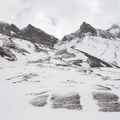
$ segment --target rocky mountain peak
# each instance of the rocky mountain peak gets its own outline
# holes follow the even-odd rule
[[[29,32],[27,31],[32,32],[37,31],[37,28],[36,28],[30,24],[28,24],[28,25],[20,31],[25,32]]]
[[[120,26],[116,24],[115,25],[114,23],[110,29],[115,29],[119,28],[120,30]]]
[[[96,35],[96,29],[89,24],[85,22],[83,22],[80,27],[80,34],[83,33],[88,33],[88,32],[92,34],[92,35]]]
[[[53,36],[46,33],[42,30],[33,26],[30,24],[28,24],[27,27],[26,27],[19,32],[18,34],[19,38],[25,39],[30,41],[33,42],[40,44],[42,44],[52,48],[57,41],[58,39]]]
[[[10,26],[10,30],[16,33],[20,31],[20,30],[16,25],[12,24],[10,25],[8,26]]]
[[[30,28],[36,28],[30,24],[28,24],[27,27]]]
[[[83,22],[80,26],[80,28],[75,32],[70,34],[63,37],[62,41],[70,41],[75,38],[82,38],[86,36],[85,34],[88,33],[90,33],[91,36],[97,36],[97,32],[96,29],[89,24],[85,22]]]
[[[30,24],[28,24],[25,28],[21,29],[19,29],[16,25],[12,24],[4,23],[5,22],[0,22],[0,33],[8,36],[22,39],[30,41],[36,43],[44,45],[48,47],[52,48],[57,41],[58,39],[53,36],[46,33],[42,30],[33,26]]]
[[[36,29],[33,25],[29,24],[23,29],[30,30],[35,30]]]
[[[116,24],[113,24],[111,28],[107,30],[114,35],[116,37],[120,38],[120,26]]]

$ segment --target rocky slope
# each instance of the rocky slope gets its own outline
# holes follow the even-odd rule
[[[90,55],[98,58],[112,65],[119,67],[120,65],[120,36],[119,38],[120,31],[120,27],[116,25],[112,26],[110,29],[106,30],[97,29],[93,27],[89,24],[85,22],[83,22],[79,29],[75,32],[65,36],[63,38],[58,44],[56,47],[60,49],[67,49],[68,52],[72,51],[74,54],[77,51],[82,51],[82,53],[84,52]],[[79,59],[83,59],[82,57]]]
[[[16,26],[14,24],[0,23],[0,33],[1,33],[8,36],[22,39],[30,41],[36,43],[41,44],[47,46],[45,47],[53,48],[54,44],[56,44],[56,43],[58,39],[53,36],[46,33],[42,30],[35,27],[29,24],[28,26],[22,29],[20,29]]]
[[[120,120],[120,114],[119,116],[120,108],[120,69],[117,67],[119,63],[119,38],[114,35],[107,30],[107,31],[100,30],[96,29],[89,24],[83,23],[80,29],[76,32],[64,37],[65,39],[61,41],[57,44],[55,46],[56,49],[52,49],[44,44],[40,43],[32,42],[29,40],[25,40],[21,38],[10,37],[10,35],[0,34],[0,96],[0,113],[2,113],[0,117],[4,120],[40,120],[41,118],[44,120],[81,120]],[[116,59],[117,64],[113,64],[114,56],[112,56],[112,52],[117,45],[116,51]],[[101,55],[100,52],[104,51],[105,53]],[[109,56],[110,58],[111,61],[109,61]]]

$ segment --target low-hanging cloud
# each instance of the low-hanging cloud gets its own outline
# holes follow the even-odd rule
[[[119,11],[120,5],[120,0],[70,0],[9,0],[11,1],[5,0],[0,0],[0,20],[8,22],[17,24],[20,27],[24,27],[29,23],[44,30],[49,33],[54,35],[57,37],[61,37],[64,35],[74,31],[78,29],[80,25],[83,21],[86,21],[92,25],[98,28],[106,29],[110,27],[111,25],[115,23],[120,25],[120,15]]]

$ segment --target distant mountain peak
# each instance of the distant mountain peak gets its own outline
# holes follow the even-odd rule
[[[20,29],[15,25],[13,24],[10,25],[10,30],[16,33],[19,32]]]
[[[96,29],[89,24],[85,22],[83,22],[80,26],[80,33],[88,33],[88,32],[93,34],[91,35],[96,35]]]
[[[29,24],[28,24],[26,28],[31,29],[35,29],[35,27],[33,25]]]
[[[117,37],[120,38],[120,26],[116,24],[113,24],[111,28],[109,29],[108,30],[108,31]]]
[[[120,30],[120,26],[116,24],[113,24],[111,28],[112,29],[114,29],[119,28]]]
[[[33,25],[29,24],[24,28],[23,27],[22,31],[27,31],[25,30],[29,31],[28,30],[32,31],[36,29]]]
[[[29,24],[28,23],[27,27],[33,27],[33,25]]]
[[[88,23],[87,22],[83,22],[80,26],[80,28],[76,31],[70,34],[63,37],[62,41],[70,41],[76,39],[74,38],[79,38],[80,39],[87,36],[93,36],[100,37],[106,39],[114,39],[115,41],[116,38],[120,38],[120,27],[118,25],[114,24],[111,28],[111,29],[106,30],[98,29],[95,28]]]
[[[42,30],[33,26],[34,25],[29,24],[24,28],[23,29],[19,29],[16,25],[12,24],[9,24],[4,22],[0,22],[0,33],[8,36],[22,39],[30,41],[36,43],[41,44],[50,48],[53,48],[54,46],[54,44],[56,44],[58,39],[53,36],[48,34]]]

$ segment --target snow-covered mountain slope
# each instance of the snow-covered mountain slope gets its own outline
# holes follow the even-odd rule
[[[35,60],[36,58],[41,59],[42,57],[46,57],[51,54],[48,53],[48,51],[53,51],[47,47],[45,47],[45,46],[41,44],[37,44],[26,40],[15,38],[11,38],[8,36],[0,34],[0,44],[1,42],[0,49],[0,55],[1,55],[0,59],[6,59],[18,62],[25,62],[25,60],[31,61],[29,60]]]
[[[112,40],[113,36],[111,38],[109,34],[110,39],[106,40],[106,38],[100,37],[102,39],[98,39],[98,37],[89,35],[88,34],[83,37],[79,38],[76,35],[76,39],[72,39],[67,41],[62,42],[62,44],[56,45],[56,49],[51,49],[41,44],[39,44],[22,39],[7,36],[0,33],[0,98],[0,117],[4,120],[41,120],[39,119],[48,120],[81,120],[119,120],[120,118],[119,114],[120,110],[120,69],[115,67],[108,61],[100,57],[95,53],[95,57],[92,53],[92,50],[96,50],[99,54],[99,45],[105,45],[102,43],[111,41],[110,45],[115,45],[120,42],[116,39],[114,44],[113,44]],[[87,46],[88,50],[84,51]],[[92,32],[95,32],[92,27]],[[86,42],[90,43],[90,49],[88,43]],[[79,48],[80,44],[82,49]],[[101,46],[100,52],[103,47]]]
[[[33,26],[30,24],[28,24],[25,28],[21,29],[19,29],[16,25],[12,24],[4,23],[5,22],[0,22],[0,33],[6,35],[10,37],[13,37],[22,39],[30,41],[38,44],[42,44],[50,48],[53,48],[56,43],[58,39],[53,36],[48,34],[42,30]]]
[[[117,35],[116,37],[116,33],[113,33],[112,30],[116,28],[111,27],[113,28],[110,29],[105,31],[103,30],[93,28],[92,26],[84,22],[80,27],[80,29],[78,31],[64,37],[63,37],[62,41],[58,43],[57,47],[60,49],[68,49],[66,50],[70,51],[74,49],[74,51],[77,50],[79,50],[87,53],[95,57],[100,58],[100,59],[116,66],[120,66],[120,39]]]
[[[110,29],[108,29],[109,32],[115,35],[115,36],[120,38],[120,27],[118,25],[114,24]]]

